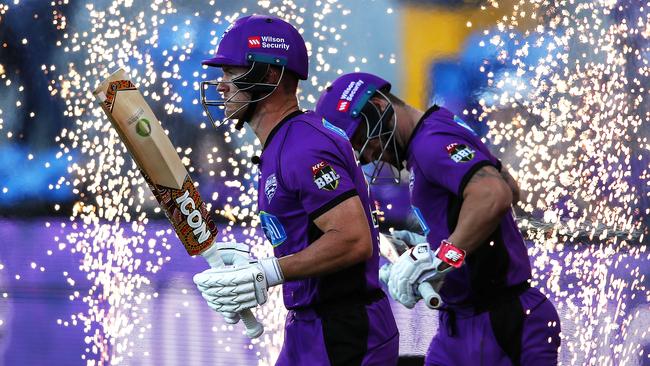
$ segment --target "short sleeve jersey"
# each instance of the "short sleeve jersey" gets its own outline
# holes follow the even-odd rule
[[[260,157],[260,171],[258,195],[259,216],[264,233],[274,248],[274,254],[278,257],[286,256],[301,251],[320,238],[324,233],[313,223],[316,219],[350,197],[358,196],[364,206],[366,218],[371,231],[373,255],[366,261],[325,276],[285,282],[283,286],[284,304],[289,309],[307,307],[360,294],[378,289],[378,233],[364,175],[357,163],[351,145],[343,132],[312,112],[295,112],[284,119],[271,131]]]
[[[473,174],[485,166],[493,166],[500,170],[501,164],[469,126],[448,110],[434,105],[423,116],[417,124],[407,148],[407,167],[410,173],[409,187],[413,211],[433,250],[454,231],[458,220],[464,189]],[[498,227],[478,249],[466,258],[465,266],[449,273],[441,291],[441,295],[447,304],[475,304],[488,299],[498,291],[503,291],[508,287],[524,283],[532,276],[526,246],[512,214],[506,214],[502,219]]]

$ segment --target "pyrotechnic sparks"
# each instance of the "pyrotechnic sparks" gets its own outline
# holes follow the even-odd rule
[[[41,70],[49,81],[48,90],[51,96],[60,97],[65,105],[63,116],[74,121],[73,127],[63,129],[56,140],[61,150],[55,158],[70,161],[67,172],[51,189],[70,186],[77,199],[70,218],[72,230],[58,245],[59,250],[81,257],[80,271],[85,278],[79,279],[66,271],[65,280],[73,288],[81,280],[90,282],[89,288],[73,290],[69,300],[85,302],[88,310],[71,316],[70,320],[59,319],[62,326],[82,324],[88,346],[82,358],[89,364],[120,364],[130,357],[152,325],[147,315],[159,293],[150,287],[150,277],[160,271],[171,259],[167,254],[172,245],[176,245],[169,229],[152,235],[146,231],[151,211],[160,211],[138,171],[112,128],[101,112],[91,94],[97,83],[118,67],[125,67],[146,98],[161,106],[156,112],[165,127],[175,132],[183,128],[179,116],[204,130],[209,124],[198,106],[199,82],[212,77],[212,71],[200,66],[200,60],[208,57],[216,45],[220,34],[235,18],[256,13],[267,13],[281,17],[297,25],[307,41],[313,72],[299,97],[306,107],[315,102],[323,84],[345,71],[328,62],[328,56],[347,49],[341,31],[347,28],[344,19],[351,11],[334,1],[318,2],[308,10],[292,1],[275,2],[259,1],[258,6],[238,9],[211,1],[196,5],[192,11],[174,2],[157,0],[146,6],[127,0],[100,3],[88,1],[73,17],[66,2],[52,2],[51,24],[58,36],[57,45],[67,62],[41,65]],[[256,166],[251,163],[251,156],[260,154],[261,147],[251,132],[225,128],[217,139],[204,133],[193,133],[187,145],[177,149],[191,174],[206,173],[213,181],[202,179],[200,187],[211,211],[229,221],[220,225],[220,240],[242,240],[242,233],[256,256],[269,256],[272,250],[266,246],[257,219]],[[266,334],[259,340],[251,341],[250,349],[256,349],[260,364],[271,364],[279,352],[285,313],[279,289],[272,289],[269,304],[257,309],[257,315],[265,322]],[[349,63],[367,64],[368,55],[357,54]],[[0,76],[8,88],[12,83],[0,65]],[[21,108],[21,86],[16,86],[16,107]],[[1,5],[0,17],[11,11],[10,5]],[[192,110],[188,110],[184,100],[191,100]],[[209,163],[192,166],[193,160]],[[26,38],[20,41],[27,46],[31,40]],[[0,130],[4,126],[0,109]],[[336,22],[328,21],[328,17],[336,17]],[[182,309],[175,317],[183,317]],[[144,349],[146,355],[154,350]]]
[[[90,93],[97,83],[120,65],[126,68],[162,120],[213,213],[229,222],[220,224],[220,240],[244,240],[258,257],[271,255],[257,221],[256,186],[257,166],[250,161],[262,149],[252,133],[226,128],[214,136],[199,106],[199,81],[216,76],[198,64],[216,47],[221,32],[236,18],[255,13],[275,14],[295,24],[306,39],[312,69],[299,97],[303,107],[311,107],[328,81],[345,72],[362,71],[372,60],[393,65],[399,61],[395,53],[368,54],[362,49],[350,47],[345,35],[351,10],[335,1],[318,1],[308,9],[292,1],[258,1],[256,6],[241,8],[215,1],[193,2],[191,6],[178,2],[155,0],[145,5],[128,0],[84,2],[82,8],[72,10],[65,0],[53,2],[47,17],[61,57],[40,66],[49,94],[63,103],[63,118],[72,122],[55,139],[60,151],[53,159],[68,164],[67,175],[50,184],[51,191],[70,186],[76,197],[65,236],[55,238],[55,251],[80,258],[80,268],[64,272],[62,280],[70,286],[70,301],[85,303],[87,311],[61,315],[60,326],[83,326],[87,348],[82,357],[89,365],[129,363],[128,357],[148,357],[156,350],[145,342],[155,327],[150,314],[161,295],[152,285],[152,278],[171,262],[170,249],[179,245],[170,228],[152,232],[149,216],[160,210],[126,151]],[[562,364],[627,364],[644,357],[641,340],[648,340],[647,327],[649,294],[643,266],[649,261],[646,245],[649,208],[648,79],[650,75],[648,39],[650,35],[649,4],[620,1],[522,1],[486,35],[482,47],[493,47],[504,69],[488,64],[481,65],[489,84],[479,97],[482,111],[466,111],[491,125],[488,138],[518,179],[525,193],[519,209],[527,214],[520,224],[534,244],[530,251],[536,281],[558,306],[564,321]],[[11,102],[0,107],[0,138],[13,144],[21,134],[14,122],[20,114],[38,118],[25,101],[23,79],[10,66],[0,64],[1,97]],[[255,310],[266,326],[266,335],[245,345],[256,354],[260,364],[272,364],[280,349],[285,312],[278,288],[273,288],[269,303]],[[163,290],[178,293],[170,317],[192,318],[196,299],[189,277],[182,285]],[[210,322],[219,352],[236,352],[222,340],[244,329],[221,324],[216,314]],[[22,4],[17,0],[0,5],[0,23]],[[19,273],[8,273],[0,262],[0,281],[22,281]],[[49,169],[56,162],[39,160],[39,155],[25,153],[25,160],[37,160],[39,169]],[[16,40],[22,47],[33,47],[37,40],[22,36]],[[12,192],[0,182],[0,198]],[[7,303],[12,294],[2,291],[0,301]],[[36,261],[30,271],[47,270]],[[0,318],[0,332],[11,320]],[[330,61],[334,57],[343,60],[343,65]],[[464,26],[476,29],[476,24],[468,21]],[[500,7],[495,0],[487,6]]]
[[[646,313],[626,306],[647,303],[650,294],[644,273],[638,269],[650,259],[647,253],[648,203],[650,196],[648,166],[650,159],[648,139],[650,115],[646,99],[650,85],[648,62],[650,51],[648,14],[650,3],[603,1],[567,2],[566,1],[518,1],[511,15],[498,22],[496,31],[485,31],[507,71],[499,71],[498,65],[481,65],[481,71],[487,73],[489,86],[479,98],[484,111],[479,117],[490,125],[489,140],[493,141],[495,149],[508,154],[505,160],[515,173],[525,195],[519,207],[530,217],[519,222],[535,245],[529,252],[534,260],[534,282],[548,290],[564,317],[563,332],[564,364],[624,365],[645,358],[639,340],[647,340],[647,333],[630,324]],[[521,35],[517,28],[533,29]],[[539,57],[528,57],[536,52]]]

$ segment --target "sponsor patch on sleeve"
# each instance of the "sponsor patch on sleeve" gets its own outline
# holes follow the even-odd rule
[[[414,215],[419,224],[422,231],[425,236],[428,236],[430,229],[425,220],[423,215],[418,207],[412,205],[411,208],[412,212]]]
[[[318,162],[320,163],[312,165],[312,170],[313,180],[317,187],[322,190],[333,191],[338,187],[339,183],[340,177],[336,171],[325,161]]]
[[[447,152],[452,160],[457,163],[462,163],[471,161],[475,156],[475,151],[469,147],[463,144],[453,143],[446,146]]]
[[[265,235],[272,245],[273,247],[277,247],[286,241],[287,237],[286,231],[281,223],[277,217],[267,212],[261,211],[259,216],[262,228]]]

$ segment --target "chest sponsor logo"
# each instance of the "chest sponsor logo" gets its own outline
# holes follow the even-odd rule
[[[270,204],[272,199],[274,196],[276,192],[277,188],[277,179],[275,174],[270,174],[272,175],[268,176],[265,182],[265,186],[264,188],[265,194],[267,198],[267,202]]]
[[[276,49],[282,49],[288,51],[291,45],[287,44],[284,38],[275,37],[269,36],[252,36],[248,38],[248,48]]]
[[[271,214],[264,211],[261,211],[259,216],[263,232],[274,248],[282,244],[286,241],[287,237],[286,231],[277,217]]]
[[[446,149],[450,157],[454,162],[458,163],[471,161],[475,155],[475,151],[469,147],[463,144],[453,143],[448,145],[447,145]]]
[[[414,168],[411,168],[409,174],[409,185],[408,185],[410,194],[412,197],[413,193],[413,190],[415,182],[415,173]]]
[[[318,189],[330,191],[334,190],[338,187],[339,183],[340,177],[336,171],[325,161],[322,161],[312,166],[312,173],[314,182],[318,188]]]

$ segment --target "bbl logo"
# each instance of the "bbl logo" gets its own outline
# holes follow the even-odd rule
[[[140,136],[144,137],[148,137],[151,133],[151,129],[150,122],[145,118],[141,118],[136,124],[136,131]]]
[[[314,183],[317,185],[318,189],[322,189],[330,191],[335,190],[338,186],[340,178],[338,174],[329,164],[324,161],[322,161],[312,166],[312,171]]]
[[[473,159],[475,155],[475,151],[469,147],[465,145],[456,143],[452,143],[446,147],[448,153],[450,157],[454,162],[458,163],[463,162],[467,162]]]

